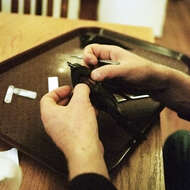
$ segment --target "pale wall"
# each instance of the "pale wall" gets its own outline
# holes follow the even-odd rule
[[[99,18],[98,18],[100,21],[117,23],[134,25],[143,26],[147,26],[152,27],[155,35],[157,36],[161,36],[162,34],[163,25],[165,20],[165,14],[166,10],[167,0],[100,0],[99,8],[98,12]]]

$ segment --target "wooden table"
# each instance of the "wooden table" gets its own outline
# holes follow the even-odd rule
[[[0,13],[0,62],[6,59],[42,43],[61,34],[63,34],[76,28],[84,26],[97,26],[112,30],[146,40],[152,42],[154,42],[152,31],[150,28],[129,26],[114,24],[103,23],[92,21],[77,20],[57,19],[38,16],[31,16]],[[148,189],[160,190],[164,190],[163,165],[162,154],[161,145],[162,147],[160,129],[159,124],[155,124],[154,128],[149,135],[147,140],[142,143],[133,154],[127,164],[119,170],[113,179],[113,182],[119,190],[132,190],[137,189],[150,190]],[[23,182],[20,190],[32,189],[39,190],[52,190],[54,189],[59,190],[67,189],[67,181],[63,178],[37,163],[27,156],[20,153],[19,156],[23,174]],[[1,142],[0,143],[0,149],[8,149],[8,146]]]

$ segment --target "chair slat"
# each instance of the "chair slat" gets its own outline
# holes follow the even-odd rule
[[[68,8],[69,0],[0,0],[0,11],[17,13],[24,14],[33,14],[46,16],[63,17],[67,17],[68,13]]]
[[[48,0],[47,7],[47,16],[52,16],[53,14],[53,0]]]
[[[24,14],[30,14],[30,5],[31,1],[29,0],[24,0]]]
[[[2,0],[0,0],[0,11],[2,11]]]
[[[61,15],[59,16],[63,17],[67,17],[68,5],[68,0],[62,0],[61,3],[61,8],[60,6],[61,10]]]
[[[11,12],[16,13],[18,12],[18,2],[19,4],[18,0],[12,0],[11,5]]]
[[[92,1],[86,0],[81,0],[80,7],[80,12],[79,16],[81,19],[85,19],[96,20],[97,18],[97,13],[99,0],[90,0]]]
[[[42,0],[36,0],[36,15],[41,15],[42,13]]]

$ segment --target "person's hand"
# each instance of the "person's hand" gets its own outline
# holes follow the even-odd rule
[[[134,54],[128,51],[116,46],[104,45],[96,44],[92,44],[85,47],[84,52],[84,60],[86,64],[96,65],[98,63],[98,59],[103,59],[115,61],[121,63],[118,65],[106,65],[93,70],[91,74],[91,78],[96,81],[101,81],[107,79],[118,77],[123,78],[126,82],[126,88],[133,87],[137,89],[149,92],[152,97],[153,98],[159,101],[163,104],[176,111],[185,114],[189,114],[190,106],[190,77],[180,71],[173,69],[169,67],[154,63],[148,60]]]
[[[82,148],[88,148],[92,146],[92,144],[98,144],[99,142],[98,133],[98,129],[95,111],[90,101],[89,96],[90,91],[87,85],[81,84],[76,86],[73,92],[72,97],[68,104],[68,101],[71,95],[71,88],[68,86],[61,87],[45,95],[41,100],[41,115],[43,123],[44,123],[45,129],[49,136],[54,140],[57,145],[66,155],[70,153],[70,150],[74,150],[76,146],[80,151],[79,146],[82,152]]]
[[[96,44],[92,44],[85,47],[84,52],[84,60],[86,64],[96,65],[98,63],[98,59],[102,59],[115,61],[121,63],[118,65],[106,65],[98,68],[92,71],[91,76],[92,80],[101,81],[105,79],[109,79],[117,77],[120,77],[124,79],[130,84],[134,85],[139,88],[151,90],[149,89],[161,89],[165,88],[168,84],[166,83],[168,78],[166,70],[160,65],[156,68],[154,63],[148,60],[138,56],[117,46],[105,45]]]
[[[90,172],[96,172],[108,177],[107,170],[104,162],[103,155],[103,148],[100,140],[98,134],[98,127],[97,123],[95,110],[91,104],[89,97],[90,90],[88,86],[84,84],[78,84],[74,89],[72,97],[71,96],[71,88],[68,86],[64,86],[50,92],[42,97],[40,104],[41,106],[41,116],[45,129],[47,133],[53,140],[60,149],[64,152],[69,164],[70,178],[72,178],[81,173]]]

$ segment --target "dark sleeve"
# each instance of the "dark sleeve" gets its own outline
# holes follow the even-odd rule
[[[87,174],[83,174],[76,177],[70,182],[69,186],[69,190],[116,190],[116,189],[112,183],[106,178],[103,176],[96,174],[91,173]]]
[[[190,121],[190,113],[186,114],[187,113],[178,113],[178,116],[183,119],[189,121]]]
[[[166,190],[189,190],[190,188],[190,182],[189,178],[190,174],[190,131],[180,130],[169,136],[166,141],[163,148],[164,169],[164,173],[165,179]]]

